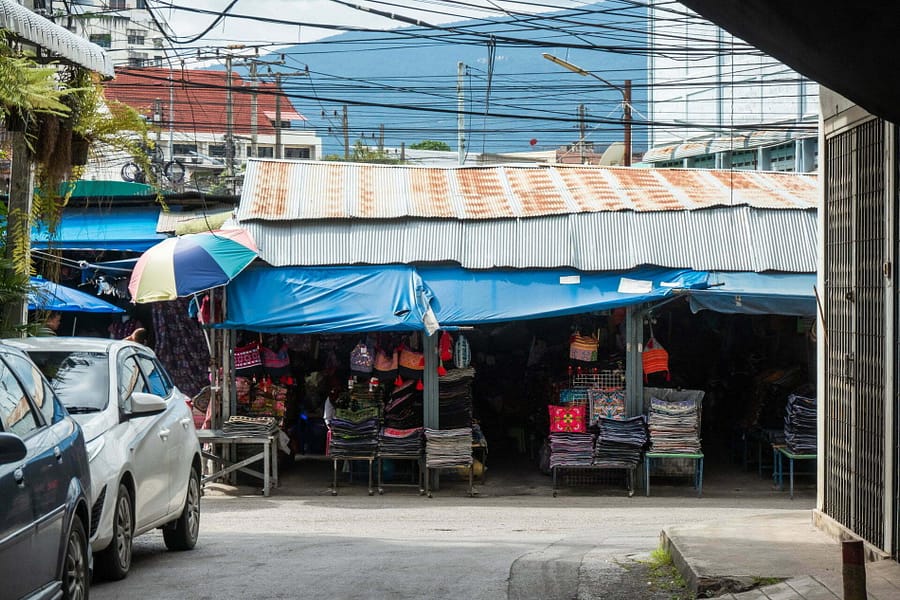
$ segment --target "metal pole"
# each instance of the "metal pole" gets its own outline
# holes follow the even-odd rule
[[[465,67],[464,62],[458,62],[457,85],[458,116],[457,120],[458,140],[458,164],[462,166],[465,162],[466,151],[465,128],[465,118],[464,114],[465,106],[463,86],[464,84],[464,75]]]
[[[232,55],[227,55],[226,59],[226,142],[225,146],[226,166],[226,177],[230,177],[233,185],[234,166],[233,163],[234,158],[233,147],[233,108],[232,85]]]
[[[254,158],[257,156],[258,134],[258,90],[257,67],[256,61],[251,61],[250,66],[251,88],[251,141],[250,156]]]
[[[279,159],[283,158],[281,122],[281,73],[277,71],[275,75],[276,83],[275,110],[275,158]]]
[[[623,106],[624,114],[623,118],[624,128],[624,143],[625,149],[624,162],[624,166],[628,167],[631,166],[632,150],[631,122],[632,120],[631,97],[631,80],[625,80],[623,94]]]
[[[344,104],[342,115],[342,123],[344,142],[344,156],[345,160],[349,160],[350,153],[349,150],[349,123],[347,106]]]
[[[169,82],[169,110],[168,114],[169,134],[169,161],[174,160],[174,145],[173,141],[174,133],[174,87],[171,69],[170,70],[168,78]]]
[[[578,144],[580,155],[580,163],[585,165],[585,146],[586,126],[585,124],[586,112],[584,104],[579,104],[579,137]]]

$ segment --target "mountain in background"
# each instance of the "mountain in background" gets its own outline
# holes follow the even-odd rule
[[[646,48],[646,20],[631,15],[607,14],[584,6],[574,17],[571,11],[534,17],[523,30],[512,18],[465,21],[441,27],[455,32],[408,28],[382,32],[350,32],[281,49],[286,62],[273,68],[282,71],[282,85],[298,111],[309,119],[305,126],[316,129],[324,144],[324,153],[344,155],[343,108],[347,106],[350,147],[361,139],[372,148],[378,145],[382,125],[384,147],[408,146],[425,139],[442,141],[457,149],[457,63],[464,63],[463,93],[466,112],[465,129],[469,152],[507,152],[556,149],[579,140],[579,104],[586,105],[586,139],[600,151],[611,143],[622,140],[622,125],[591,123],[592,119],[622,119],[622,93],[591,77],[581,76],[542,58],[543,51],[561,57],[619,86],[627,79],[633,80],[632,104],[637,122],[646,114],[647,59],[641,51]],[[558,47],[587,44],[624,46],[628,53]],[[646,128],[633,128],[633,152],[646,150]],[[509,45],[504,36],[539,42],[540,46]],[[458,34],[462,30],[496,36],[493,49],[486,36],[479,44],[478,36]],[[491,113],[504,116],[484,117],[486,106]],[[426,38],[437,34],[448,42]]]

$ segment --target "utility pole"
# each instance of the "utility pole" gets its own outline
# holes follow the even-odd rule
[[[226,165],[225,176],[230,180],[232,193],[234,193],[234,140],[233,105],[232,82],[232,57],[230,54],[225,57],[226,67],[226,127],[225,150]]]
[[[379,124],[379,140],[378,147],[379,153],[384,153],[384,124]]]
[[[169,81],[169,109],[168,113],[169,135],[169,160],[174,161],[174,120],[175,116],[174,107],[174,88],[172,72],[170,67],[168,79]],[[182,68],[185,62],[182,59]]]
[[[276,85],[275,108],[275,159],[283,159],[282,137],[281,128],[281,73],[276,71],[275,76]]]
[[[258,92],[257,65],[256,61],[250,61],[250,67],[251,89],[251,140],[250,157],[255,158],[258,154]]]
[[[161,134],[162,111],[160,98],[155,98],[154,103],[153,122],[156,129],[156,152],[160,152]]]
[[[624,110],[623,120],[624,128],[624,143],[625,149],[624,166],[629,167],[631,166],[632,143],[631,139],[632,135],[631,126],[632,119],[631,96],[631,89],[632,80],[624,80],[623,98]]]
[[[465,162],[466,151],[465,128],[465,104],[463,90],[465,65],[462,61],[458,62],[457,85],[458,115],[457,121],[458,137],[458,164],[462,166]]]
[[[350,153],[349,152],[349,127],[348,110],[346,105],[344,104],[342,114],[342,124],[345,150],[344,155],[345,160],[349,160]]]
[[[578,145],[580,153],[580,160],[581,164],[585,164],[585,146],[586,126],[585,122],[586,116],[585,104],[579,104],[579,136]]]

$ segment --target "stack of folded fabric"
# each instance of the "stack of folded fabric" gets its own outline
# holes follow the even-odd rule
[[[696,400],[666,401],[651,396],[649,420],[649,428],[652,451],[662,453],[699,453],[701,448],[699,437],[699,406]]]
[[[594,437],[593,433],[569,432],[553,432],[549,434],[550,444],[550,469],[557,467],[588,466],[592,464],[594,449]]]
[[[472,427],[466,427],[453,429],[437,430],[425,428],[426,448],[426,467],[431,468],[437,468],[467,466],[472,465]]]
[[[594,451],[594,465],[600,467],[624,467],[633,468],[640,462],[641,454],[648,439],[646,420],[645,416],[642,415],[625,419],[599,417],[597,424],[599,430]]]
[[[334,458],[370,457],[375,455],[378,447],[378,433],[379,429],[378,420],[373,418],[358,422],[347,421],[336,417],[330,421],[331,433],[331,442],[328,453]]]
[[[784,435],[785,433],[785,442],[789,451],[794,454],[817,454],[817,412],[816,399],[804,397],[793,393],[788,399],[786,409]]]
[[[422,427],[423,421],[423,399],[421,391],[416,390],[416,380],[410,379],[394,389],[391,394],[389,400],[385,406],[383,417],[385,427],[396,429],[410,429]]]
[[[235,415],[230,417],[224,422],[222,430],[225,435],[234,436],[257,436],[261,435],[265,436],[270,435],[277,430],[277,422],[275,418],[269,417],[253,417],[239,416]]]
[[[421,455],[424,428],[398,429],[385,427],[381,431],[379,439],[379,445],[378,452],[382,455],[398,457],[417,457]]]
[[[446,429],[465,428],[472,427],[472,393],[471,388],[475,373],[474,367],[463,368],[450,370],[444,375],[439,378],[439,422],[441,427]]]

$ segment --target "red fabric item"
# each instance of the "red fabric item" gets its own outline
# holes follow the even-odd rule
[[[397,387],[401,387],[403,384],[403,379],[398,375],[394,382],[394,385]]]
[[[437,367],[437,372],[439,376],[443,376],[447,374],[447,370],[446,369],[443,365],[443,363],[440,363],[438,369]]]
[[[424,387],[423,380],[418,380],[416,386],[416,390],[421,391],[425,388]]]
[[[566,406],[548,405],[550,421],[550,432],[575,432],[582,433],[586,431],[585,407],[581,406]]]
[[[452,352],[453,340],[448,332],[443,331],[439,343],[440,359],[444,361],[452,359]]]

